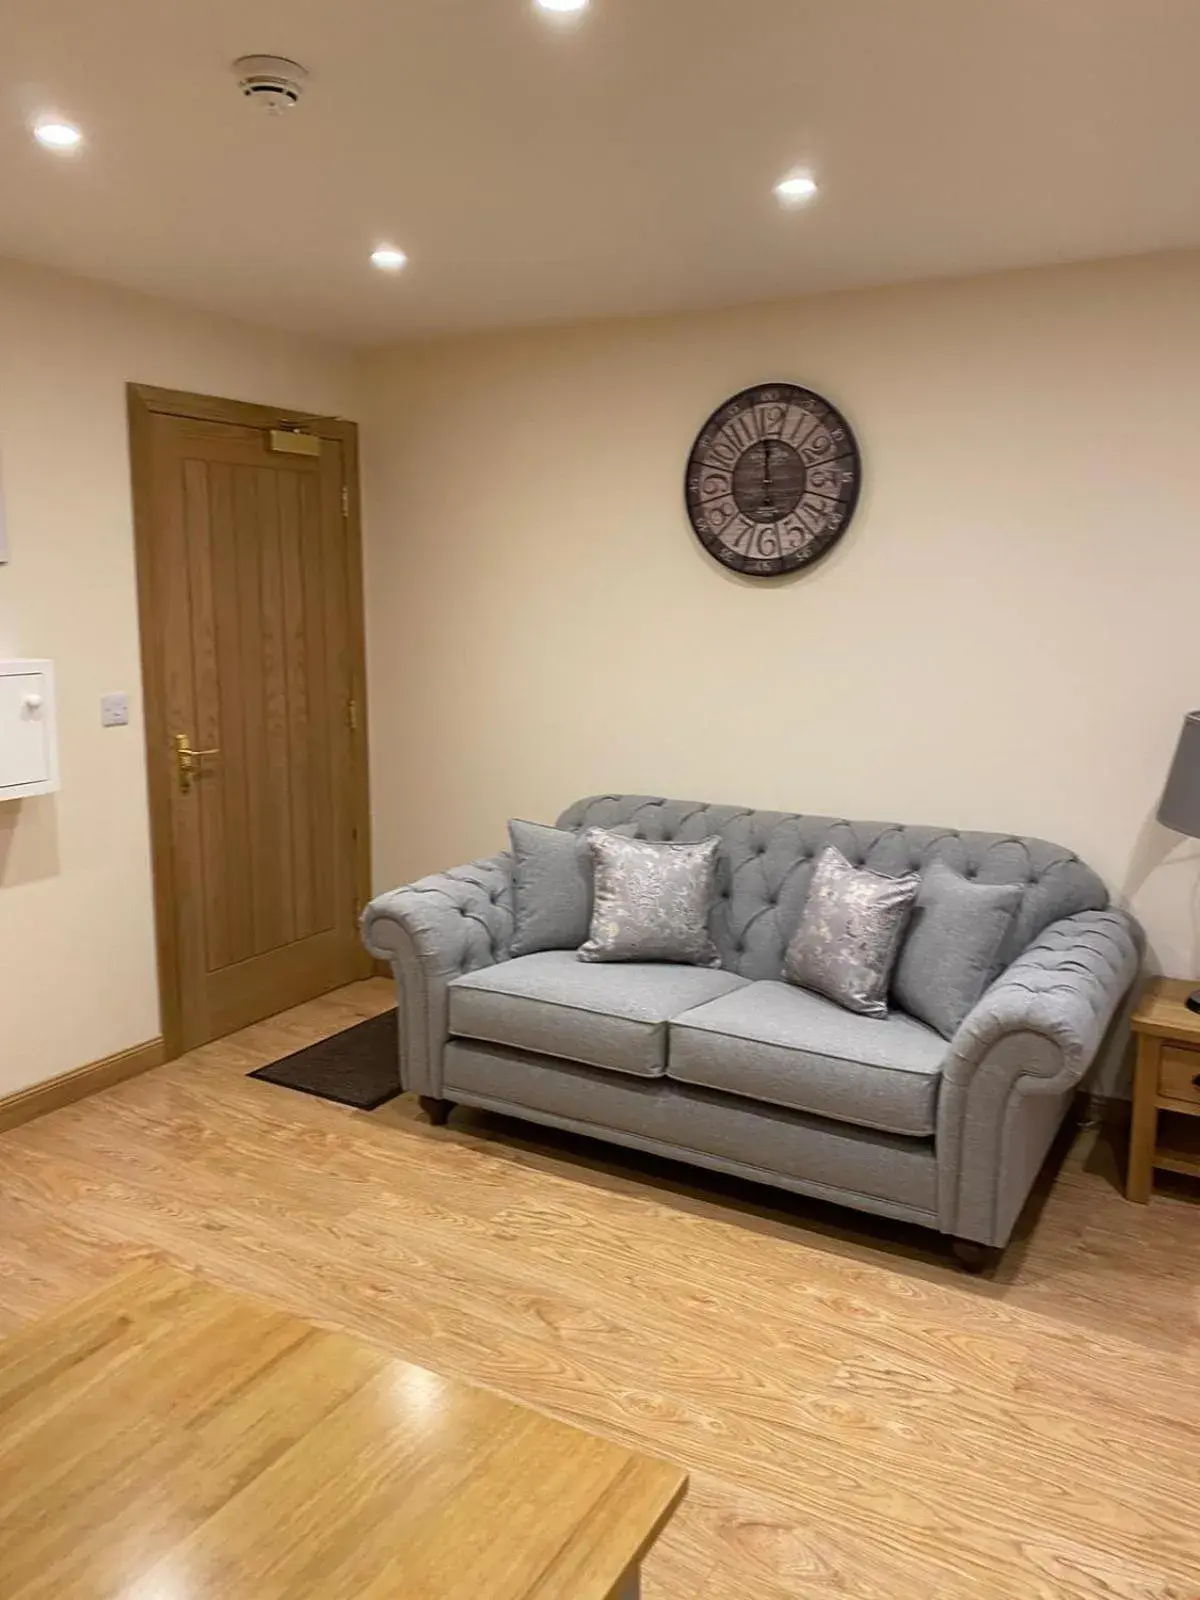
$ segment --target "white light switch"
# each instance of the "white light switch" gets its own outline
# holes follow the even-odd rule
[[[101,699],[101,721],[103,727],[126,726],[129,721],[128,695],[124,692],[116,692],[103,695]]]

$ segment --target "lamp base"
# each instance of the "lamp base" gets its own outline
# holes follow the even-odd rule
[[[1191,1011],[1196,1013],[1200,1013],[1200,989],[1196,989],[1187,996],[1185,1002],[1186,1007]]]

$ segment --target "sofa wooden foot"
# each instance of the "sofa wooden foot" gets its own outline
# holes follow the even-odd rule
[[[427,1096],[419,1096],[419,1105],[433,1126],[444,1126],[451,1112],[455,1107],[455,1103],[443,1098]]]
[[[985,1272],[999,1261],[1002,1251],[997,1247],[989,1246],[970,1240],[955,1238],[952,1242],[952,1251],[960,1265],[967,1271],[973,1274]]]

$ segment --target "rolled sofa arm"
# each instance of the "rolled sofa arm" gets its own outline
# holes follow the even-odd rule
[[[447,1036],[447,983],[458,976],[508,959],[514,924],[512,858],[506,853],[441,873],[375,897],[362,915],[362,938],[371,955],[391,962],[396,978],[399,1025],[401,1083],[405,1089],[440,1098],[442,1090],[442,1055]]]
[[[954,1035],[944,1068],[938,1113],[939,1222],[943,1231],[987,1244],[1005,1244],[1076,1089],[1093,1062],[1118,1007],[1137,973],[1142,953],[1142,933],[1135,920],[1120,910],[1086,911],[1053,923],[1019,956],[984,995]]]

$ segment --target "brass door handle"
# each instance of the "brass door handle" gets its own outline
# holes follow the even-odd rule
[[[190,748],[187,734],[179,733],[173,737],[173,742],[180,782],[180,791],[185,794],[190,792],[192,777],[198,769],[198,764],[202,758],[220,754],[219,748],[200,750]]]

